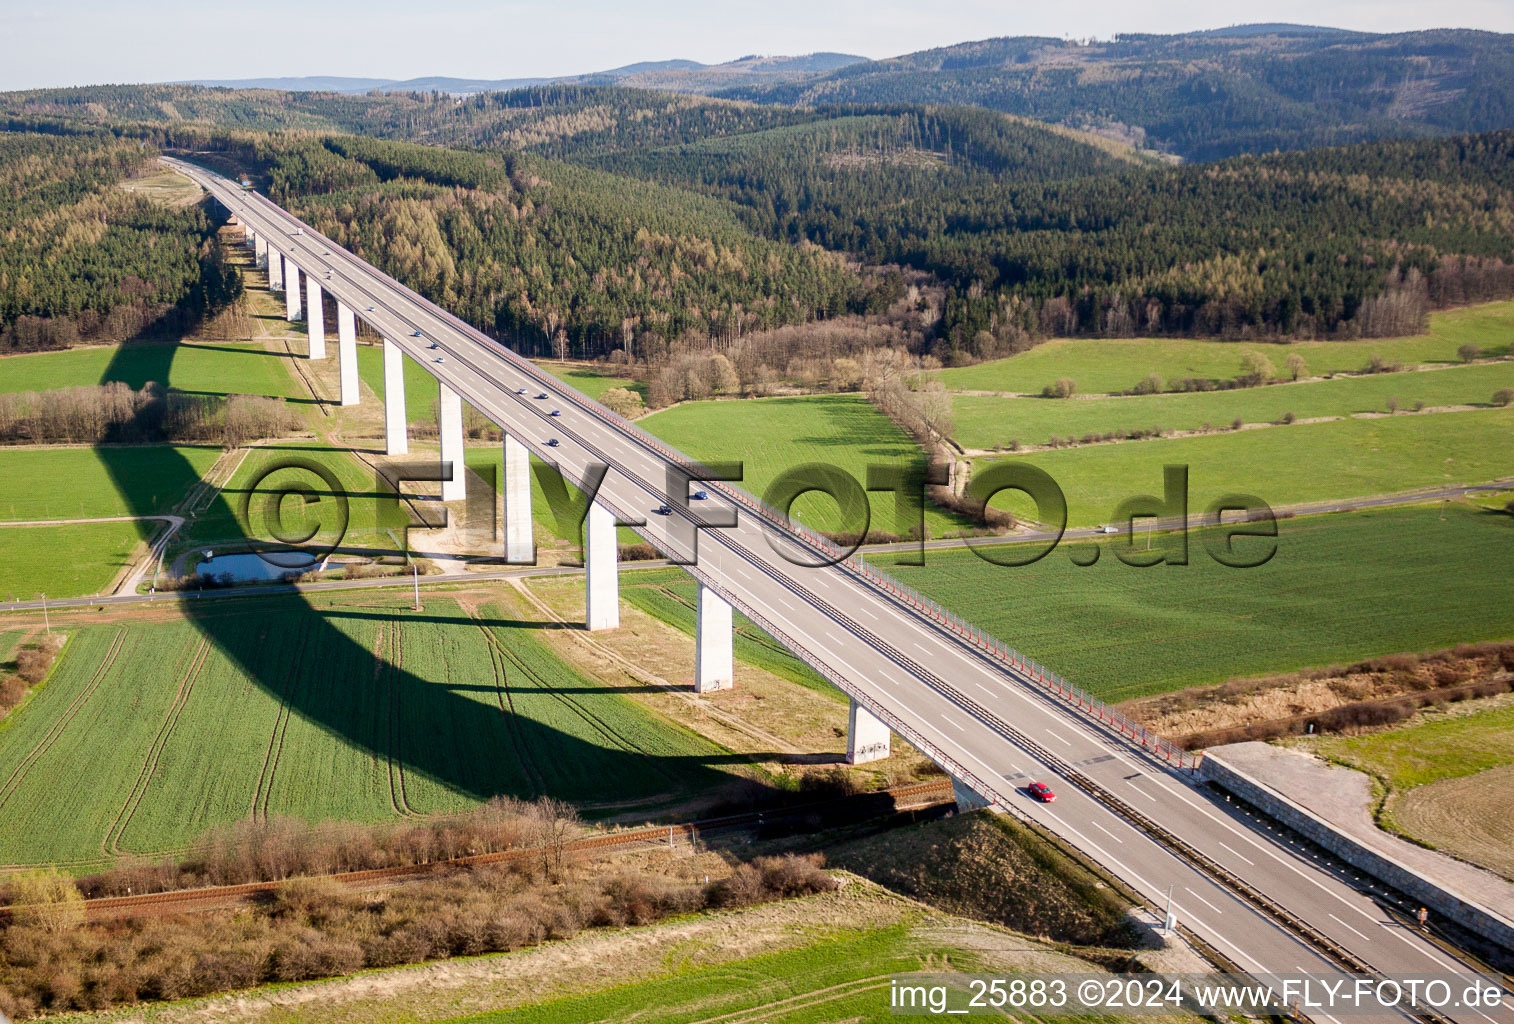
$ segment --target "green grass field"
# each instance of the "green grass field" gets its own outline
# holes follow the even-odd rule
[[[1476,713],[1461,713],[1433,718],[1403,727],[1354,737],[1333,737],[1319,741],[1316,751],[1345,762],[1385,780],[1395,790],[1403,790],[1447,779],[1459,778],[1514,762],[1514,707],[1506,706]]]
[[[1108,520],[1124,497],[1162,493],[1163,465],[1184,464],[1190,468],[1190,510],[1199,515],[1217,497],[1234,491],[1257,495],[1273,506],[1334,499],[1348,499],[1420,488],[1489,481],[1513,474],[1508,441],[1514,430],[1514,408],[1441,414],[1402,414],[1388,418],[1336,421],[1209,435],[1054,450],[1016,456],[1049,472],[1067,496],[1070,525],[1094,525]],[[1005,492],[993,501],[995,505],[1033,518],[1034,506],[1018,492]],[[994,460],[974,460],[975,472]]]
[[[1455,363],[1459,346],[1469,343],[1479,345],[1487,356],[1508,355],[1514,328],[1514,302],[1502,302],[1431,314],[1429,333],[1408,338],[1302,342],[1285,345],[1160,338],[1118,339],[1056,339],[1006,359],[941,371],[941,379],[952,389],[1039,394],[1043,387],[1063,377],[1073,378],[1081,394],[1116,393],[1131,389],[1152,372],[1164,378],[1234,379],[1240,371],[1244,354],[1256,350],[1266,355],[1280,375],[1285,372],[1284,362],[1291,353],[1304,357],[1310,375],[1360,371],[1374,355],[1407,365]]]
[[[994,566],[968,551],[928,551],[925,567],[892,567],[893,573],[1093,693],[1114,701],[1242,676],[1350,661],[1394,652],[1437,649],[1463,642],[1514,637],[1514,606],[1508,599],[1508,581],[1514,577],[1514,516],[1456,504],[1445,510],[1422,507],[1335,514],[1280,521],[1276,555],[1262,567],[1229,569],[1211,560],[1197,534],[1190,537],[1190,565],[1125,566],[1107,549],[1093,566],[1074,566],[1068,554],[1092,542],[1068,544],[1028,567]]]
[[[186,342],[181,344],[139,343],[12,356],[0,361],[0,392],[40,391],[121,380],[138,389],[150,380],[186,391],[219,394],[233,393],[291,397],[298,395],[295,381],[286,365],[289,354],[267,350],[257,343]]]
[[[1206,426],[1227,427],[1238,417],[1245,423],[1277,422],[1290,412],[1299,419],[1346,416],[1364,412],[1387,412],[1389,399],[1396,399],[1400,409],[1409,410],[1419,401],[1428,407],[1489,404],[1494,391],[1514,386],[1514,362],[1499,362],[1433,371],[1375,375],[1217,392],[1065,400],[957,395],[953,402],[956,441],[970,449],[1008,448],[1013,444],[1044,444],[1051,438],[1136,429],[1193,430]]]
[[[832,928],[814,933],[813,942],[793,949],[706,967],[697,955],[683,956],[665,966],[661,977],[596,992],[498,1011],[452,1018],[451,1024],[585,1024],[632,1020],[646,1024],[730,1021],[734,1024],[857,1024],[898,1020],[890,1005],[890,976],[918,971],[967,972],[989,970],[983,950],[970,942],[953,941],[950,932],[922,930],[905,923],[881,928]],[[1049,1017],[1017,1010],[1014,1017],[1027,1020],[1055,1020],[1081,1024],[1114,1019],[1071,1014]]]
[[[60,526],[0,528],[0,600],[30,600],[42,593],[53,599],[95,594],[105,587],[125,563],[142,538],[142,532],[135,523],[123,522],[79,524]]]
[[[617,375],[609,370],[579,365],[562,365],[550,360],[539,360],[536,365],[587,396],[598,400],[605,391],[618,387],[634,391],[645,396],[646,384],[631,378]]]
[[[6,481],[5,495],[0,496],[0,521],[107,517],[165,512],[182,499],[222,453],[218,447],[194,447],[137,446],[88,448],[0,448],[0,478]]]
[[[552,795],[589,807],[636,800],[674,800],[722,781],[727,752],[648,711],[622,694],[566,666],[524,625],[486,605],[476,620],[446,596],[427,596],[422,613],[408,610],[408,598],[368,594],[308,604],[292,599],[196,609],[194,622],[80,628],[49,682],[26,707],[0,724],[0,864],[56,860],[82,866],[124,852],[153,853],[183,848],[208,829],[254,815],[368,821],[468,808],[495,794]]]
[[[818,396],[686,403],[647,417],[639,425],[700,461],[741,460],[745,465],[744,487],[760,497],[767,486],[782,472],[809,462],[825,462],[849,472],[861,487],[869,464],[902,465],[924,458],[916,445],[864,399],[854,396]],[[835,503],[823,494],[802,495],[792,506],[795,517],[819,529],[855,529],[844,525]],[[894,532],[893,495],[882,492],[871,495],[872,529]],[[925,516],[927,531],[934,535],[966,525],[961,519],[928,507]]]
[[[670,967],[664,977],[590,994],[454,1019],[455,1024],[571,1024],[633,1019],[651,1024],[717,1019],[730,1015],[744,1021],[749,1017],[774,1024],[820,1024],[827,1021],[888,1021],[888,976],[919,968],[925,950],[904,924],[877,930],[837,930],[810,946],[703,968],[695,958]],[[979,959],[967,951],[943,947],[932,951],[964,970]]]

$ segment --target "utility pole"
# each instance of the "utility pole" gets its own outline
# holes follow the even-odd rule
[[[47,635],[50,637],[50,619],[48,613],[46,596],[44,592],[41,596],[44,614],[44,618]]]
[[[419,600],[418,583],[418,565],[412,560],[412,570],[414,594],[414,605],[413,610],[417,612],[421,611],[421,605]]]

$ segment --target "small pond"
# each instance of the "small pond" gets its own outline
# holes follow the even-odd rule
[[[202,579],[213,579],[223,582],[278,581],[288,576],[295,576],[314,567],[314,563],[294,567],[282,566],[255,553],[244,552],[219,555],[203,560],[196,566],[196,573]],[[279,554],[272,556],[280,562],[292,562],[299,556]]]

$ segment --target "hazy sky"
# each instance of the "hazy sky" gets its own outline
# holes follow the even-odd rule
[[[484,78],[539,77],[580,73],[638,61],[679,57],[714,63],[750,53],[791,54],[828,50],[880,57],[966,40],[1013,34],[1105,37],[1121,31],[1173,32],[1263,21],[1299,22],[1381,32],[1447,26],[1514,32],[1514,0],[1270,0],[1260,3],[1237,0],[997,0],[947,0],[766,0],[760,3],[701,0],[581,0],[574,2],[459,0],[254,0],[189,3],[184,0],[0,0],[0,89],[87,84],[324,74],[399,79],[429,75]]]

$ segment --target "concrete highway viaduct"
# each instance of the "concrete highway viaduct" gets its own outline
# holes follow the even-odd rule
[[[321,294],[334,298],[342,404],[359,401],[355,324],[360,319],[383,338],[386,451],[406,453],[403,359],[412,359],[438,380],[443,500],[464,499],[462,400],[501,427],[505,554],[512,563],[532,561],[528,454],[543,458],[594,496],[585,521],[586,627],[594,631],[618,626],[616,527],[629,525],[698,581],[696,688],[707,692],[732,685],[731,615],[737,608],[848,695],[852,703],[847,757],[855,763],[887,755],[890,733],[898,733],[950,773],[963,806],[993,806],[1038,826],[1078,850],[1156,910],[1171,908],[1180,925],[1231,966],[1254,975],[1297,973],[1441,974],[1472,970],[1467,962],[1391,912],[1381,888],[1283,830],[1270,827],[1199,783],[1194,760],[1021,654],[856,557],[842,558],[834,545],[636,427],[356,257],[262,196],[191,163],[163,159],[200,184],[236,216],[292,319],[308,310],[309,358],[328,358]],[[1496,1020],[1486,1009],[1465,1008],[1431,1017],[1477,1024]],[[1034,803],[1024,788],[1036,779],[1056,783],[1056,803]],[[690,484],[709,493],[707,501],[688,501]]]

